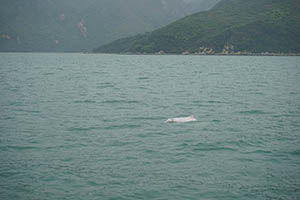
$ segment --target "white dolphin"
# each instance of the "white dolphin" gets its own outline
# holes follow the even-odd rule
[[[174,118],[170,118],[165,121],[165,123],[173,123],[171,122],[175,123],[179,123],[192,122],[197,121],[195,117],[193,116],[195,115],[190,115],[192,116],[184,117]]]

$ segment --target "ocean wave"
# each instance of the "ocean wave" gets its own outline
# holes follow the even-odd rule
[[[74,103],[87,103],[85,104],[92,103],[96,103],[96,101],[92,100],[87,100],[89,99],[85,100],[75,100]]]
[[[250,115],[259,115],[270,114],[261,110],[245,110],[247,111],[242,111],[238,112],[239,114]]]
[[[121,129],[130,129],[139,128],[142,126],[139,124],[117,124],[119,125],[114,125],[106,126],[102,129],[108,130]]]
[[[134,100],[105,100],[107,101],[102,101],[103,104],[136,104],[141,102]]]

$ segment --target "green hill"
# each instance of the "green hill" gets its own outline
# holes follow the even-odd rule
[[[208,11],[200,12],[183,18],[167,26],[146,34],[121,39],[95,49],[95,52],[116,53],[155,53],[159,52],[180,54],[184,52],[189,53],[207,54],[220,53],[228,54],[229,53],[254,53],[271,52],[276,53],[280,52],[285,53],[300,53],[300,0],[223,0]]]

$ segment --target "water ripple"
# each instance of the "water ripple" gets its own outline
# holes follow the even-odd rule
[[[0,199],[146,199],[247,199],[299,199],[300,194],[299,149],[300,99],[299,86],[300,62],[299,57],[191,56],[140,56],[88,54],[48,54],[24,53],[0,54]],[[194,114],[199,122],[186,124],[169,124],[163,123],[167,118]]]

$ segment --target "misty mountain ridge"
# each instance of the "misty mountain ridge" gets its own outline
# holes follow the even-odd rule
[[[94,52],[115,53],[160,53],[183,54],[231,54],[270,53],[300,53],[300,0],[235,0],[222,0],[208,11],[200,12],[183,18],[169,25],[149,33],[121,39],[100,47]]]
[[[1,0],[0,15],[0,51],[88,51],[102,44],[107,43],[116,39],[140,33],[148,32],[167,24],[186,15],[211,8],[218,0],[116,0],[28,0],[24,1],[16,0]]]

